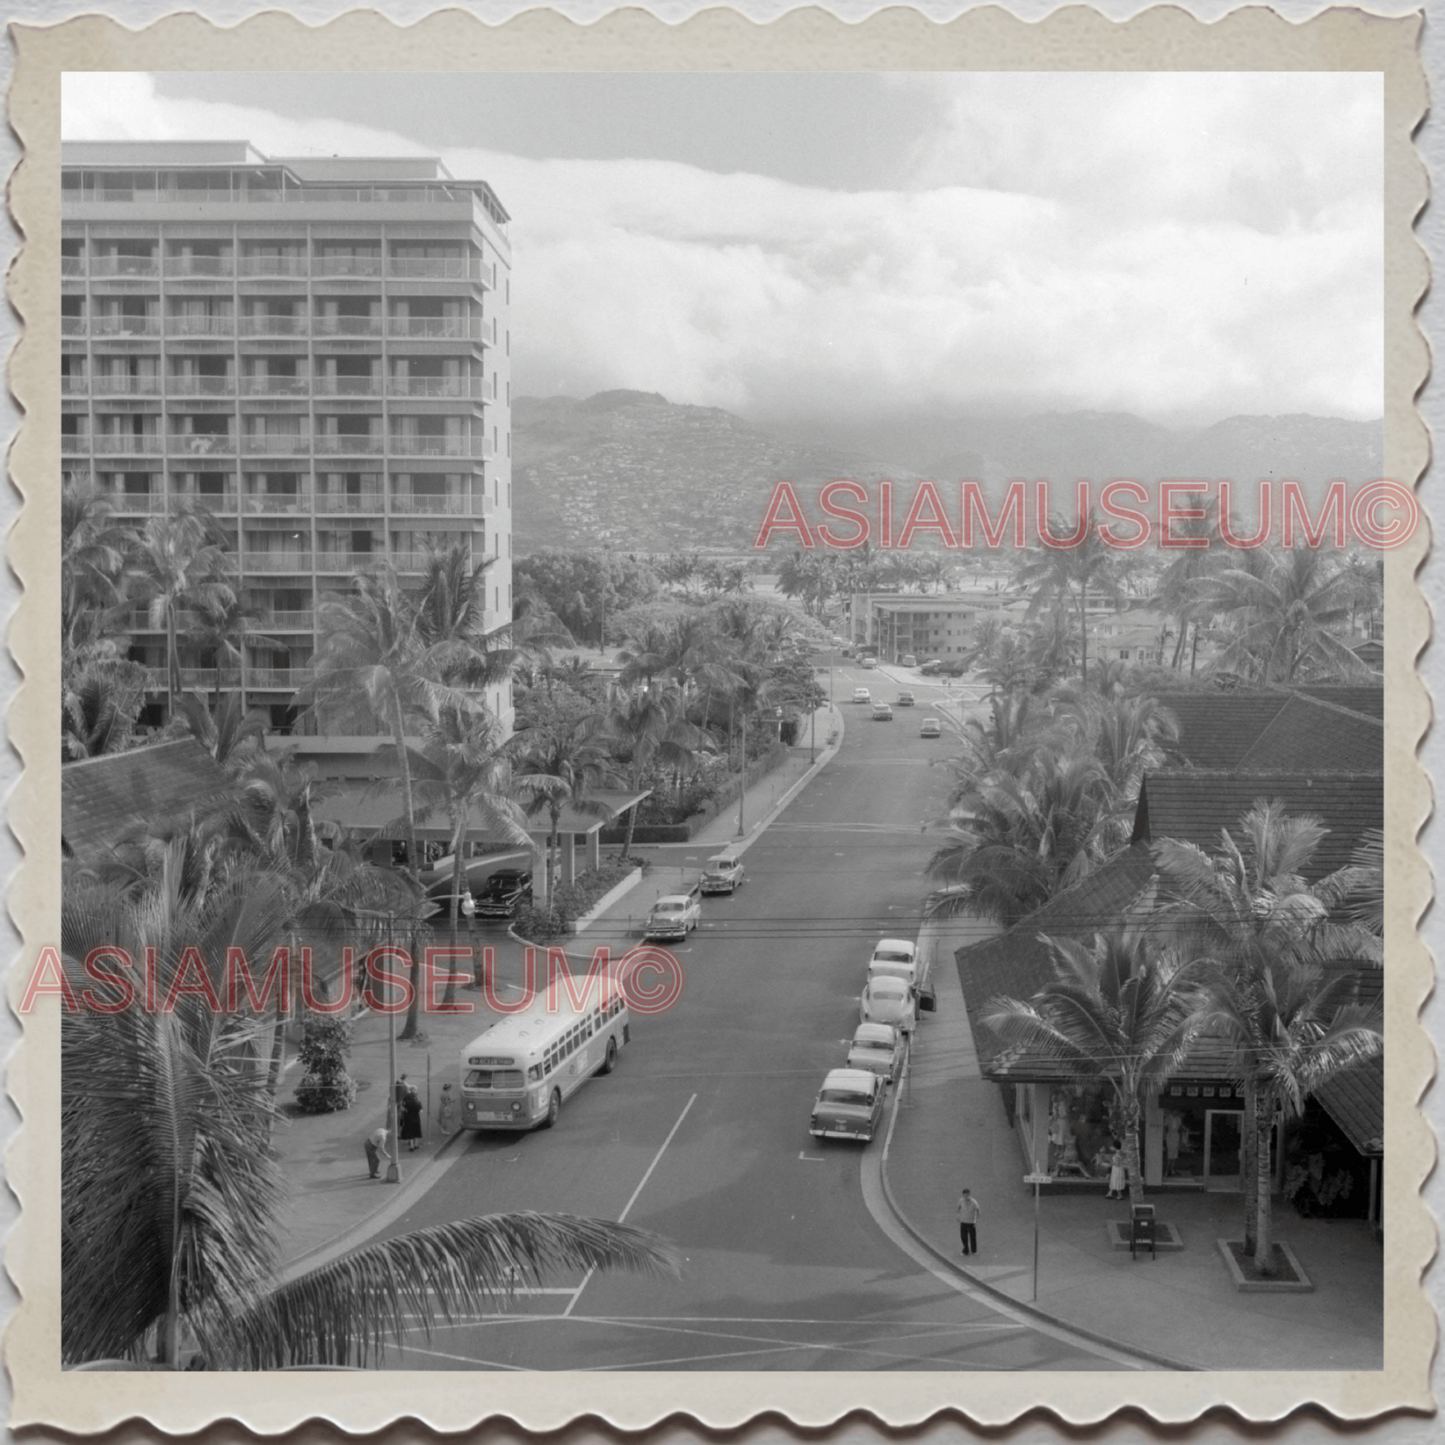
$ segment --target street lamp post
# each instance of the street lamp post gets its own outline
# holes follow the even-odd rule
[[[1040,1187],[1043,1182],[1052,1182],[1050,1174],[1044,1172],[1036,1159],[1033,1173],[1025,1176],[1024,1183],[1033,1185],[1035,1209],[1034,1214],[1033,1273],[1032,1290],[1032,1301],[1037,1302],[1040,1217],[1039,1213]]]

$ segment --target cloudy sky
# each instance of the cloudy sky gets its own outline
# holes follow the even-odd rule
[[[247,138],[266,153],[440,154],[456,176],[487,178],[512,214],[514,394],[586,395],[611,386],[660,391],[675,401],[724,406],[756,421],[795,424],[919,413],[1100,409],[1197,424],[1241,412],[1373,418],[1382,412],[1382,86],[1377,74],[438,75],[372,76],[68,74],[62,95],[66,138]]]

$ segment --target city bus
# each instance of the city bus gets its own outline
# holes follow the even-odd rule
[[[541,991],[526,1010],[499,1020],[461,1049],[461,1123],[464,1128],[515,1130],[552,1127],[559,1118],[563,1102],[589,1077],[614,1071],[620,1051],[630,1041],[630,1017],[624,992],[613,973],[598,975],[579,1009],[565,988],[557,990],[549,1008],[548,990]]]

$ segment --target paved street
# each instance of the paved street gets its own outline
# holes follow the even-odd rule
[[[616,1075],[591,1082],[570,1100],[556,1129],[531,1135],[477,1136],[452,1148],[437,1183],[386,1231],[394,1234],[482,1212],[531,1208],[626,1219],[672,1239],[687,1259],[678,1282],[604,1277],[554,1283],[501,1316],[447,1326],[391,1363],[413,1368],[938,1369],[1119,1369],[1125,1361],[1042,1330],[904,1251],[885,1231],[876,1180],[881,1139],[865,1150],[813,1141],[806,1130],[810,1104],[824,1071],[841,1063],[870,946],[882,934],[914,935],[918,927],[923,865],[933,844],[919,820],[940,810],[948,789],[947,771],[928,766],[948,745],[918,738],[918,723],[942,688],[910,682],[922,705],[881,724],[847,701],[855,684],[892,701],[899,685],[879,672],[842,667],[834,681],[848,726],[841,751],[745,855],[749,881],[735,897],[706,899],[703,928],[677,952],[687,973],[683,1001],[664,1017],[638,1019]],[[708,849],[654,850],[659,863],[700,865]]]

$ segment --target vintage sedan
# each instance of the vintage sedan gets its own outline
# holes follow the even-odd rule
[[[917,951],[915,943],[909,939],[891,938],[883,938],[878,941],[869,959],[870,968],[875,963],[902,963],[916,969]]]
[[[667,895],[657,899],[650,912],[644,932],[644,940],[682,940],[700,924],[701,905],[698,893]]]
[[[492,873],[475,897],[475,913],[478,918],[509,918],[514,916],[521,905],[531,901],[533,893],[533,876],[530,870],[517,868],[501,868]]]
[[[879,701],[872,704],[872,721],[892,721],[894,716],[892,708],[886,701]]]
[[[913,692],[909,690],[903,690],[898,693],[896,701],[898,707],[913,707],[915,704],[915,696]]]
[[[873,977],[867,984],[861,997],[859,1015],[861,1023],[879,1023],[892,1026],[906,1034],[912,1032],[917,1022],[917,998],[914,988],[904,979],[887,975]]]
[[[833,1138],[867,1142],[871,1140],[880,1120],[885,1092],[885,1081],[871,1071],[847,1068],[832,1070],[826,1075],[813,1107],[809,1131],[816,1138]]]
[[[869,689],[865,687],[856,687],[853,691],[853,695],[852,700],[854,704],[868,704],[871,700],[871,695]]]
[[[902,1067],[904,1048],[902,1036],[893,1026],[876,1023],[865,1023],[858,1026],[850,1044],[846,1062],[848,1068],[864,1070],[874,1073],[889,1083],[896,1082]]]
[[[726,854],[719,854],[707,860],[701,876],[700,887],[703,894],[727,893],[731,895],[746,879],[742,859]]]
[[[922,720],[919,733],[920,737],[933,739],[940,738],[942,733],[941,721],[936,717],[929,717]]]

